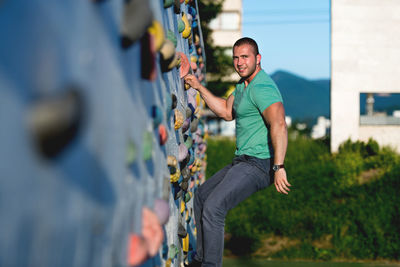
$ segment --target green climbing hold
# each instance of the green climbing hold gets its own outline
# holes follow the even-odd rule
[[[178,247],[174,244],[170,245],[168,252],[168,258],[174,259],[177,255],[178,255],[179,251]]]
[[[130,165],[136,161],[137,157],[137,149],[135,145],[132,141],[129,141],[128,144],[126,151],[126,164],[129,165]]]
[[[174,1],[172,0],[164,0],[164,8],[167,8],[173,5]]]
[[[142,156],[145,161],[149,160],[153,157],[152,156],[153,140],[152,135],[151,133],[146,131],[143,136],[143,147]]]
[[[185,27],[185,25],[182,19],[179,19],[178,22],[178,29],[179,33],[182,33],[184,31]]]
[[[189,202],[192,197],[192,192],[186,192],[185,197],[184,195],[184,199],[185,203]]]
[[[191,136],[187,135],[184,135],[184,140],[185,146],[189,149],[191,148],[193,144],[193,140]]]
[[[170,30],[168,30],[167,35],[167,39],[169,39],[173,43],[176,48],[177,46],[177,39],[174,33],[175,32],[173,32]]]

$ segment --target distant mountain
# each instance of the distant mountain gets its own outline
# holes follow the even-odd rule
[[[279,88],[283,98],[285,107],[286,114],[296,120],[313,122],[319,116],[330,117],[330,79],[318,80],[308,80],[304,78],[288,72],[279,70],[272,74],[271,77],[275,82]]]

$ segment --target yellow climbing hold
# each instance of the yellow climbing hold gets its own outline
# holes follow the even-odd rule
[[[184,238],[182,238],[182,246],[183,252],[187,253],[189,250],[189,235],[185,235],[187,236]]]
[[[175,173],[170,175],[170,179],[171,183],[174,183],[178,181],[180,176],[180,173],[179,168],[178,170],[177,168]]]
[[[191,27],[189,23],[188,19],[185,13],[182,12],[182,21],[184,22],[184,26],[185,26],[183,31],[182,33],[182,37],[187,39],[188,38],[190,37],[191,33]]]
[[[148,29],[148,33],[150,33],[154,38],[154,46],[156,51],[159,51],[163,44],[165,39],[165,36],[164,31],[162,26],[158,21],[154,20],[152,24]]]
[[[180,59],[178,54],[176,52],[173,59],[168,66],[168,70],[174,69],[173,68],[178,66],[180,63]]]
[[[182,126],[184,120],[184,116],[183,116],[182,112],[181,112],[177,109],[175,109],[175,123],[174,127],[176,131],[177,130]]]
[[[200,94],[196,94],[196,102],[197,106],[199,106],[201,102],[201,98]]]
[[[180,210],[181,214],[183,214],[185,210],[186,206],[185,207],[185,203],[182,199],[180,205]]]

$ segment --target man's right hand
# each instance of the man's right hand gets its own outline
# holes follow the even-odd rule
[[[189,74],[184,77],[185,83],[189,84],[191,87],[197,90],[199,90],[202,85],[201,84],[197,78],[197,77],[191,74]]]

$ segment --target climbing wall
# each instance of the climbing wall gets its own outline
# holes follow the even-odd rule
[[[195,191],[204,178],[206,141],[201,115],[204,104],[195,90],[186,86],[183,77],[189,73],[196,75],[201,82],[205,83],[204,50],[196,0],[98,0],[47,1],[43,0],[2,0],[0,7],[0,266],[66,266],[178,266],[190,262],[195,246],[196,233],[194,221],[192,198]]]

